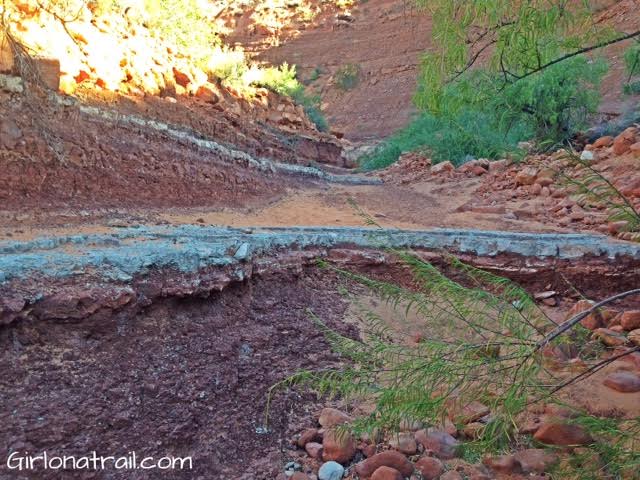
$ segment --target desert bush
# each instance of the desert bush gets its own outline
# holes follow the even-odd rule
[[[354,88],[359,84],[360,78],[361,70],[359,65],[353,64],[346,64],[339,68],[335,74],[334,79],[336,84],[340,89],[345,91],[350,90]]]
[[[426,110],[405,128],[395,134],[373,153],[361,159],[361,166],[367,170],[384,167],[396,161],[402,152],[418,149],[427,149],[435,162],[450,160],[455,164],[463,163],[467,158],[483,158],[496,159],[508,155],[517,157],[520,153],[517,146],[520,141],[535,139],[539,144],[555,145],[567,142],[576,131],[586,126],[588,115],[596,111],[599,101],[599,86],[606,69],[605,62],[589,60],[584,57],[577,57],[560,65],[553,66],[520,81],[505,85],[496,75],[482,69],[470,72],[455,82],[444,87],[433,110]]]
[[[279,94],[292,98],[294,102],[302,106],[306,114],[320,131],[328,131],[328,124],[319,108],[320,104],[320,97],[308,94],[303,84],[298,80],[295,66],[290,66],[285,63],[280,66],[262,68],[256,73],[252,83],[269,89]]]
[[[624,57],[626,72],[628,76],[624,86],[624,92],[631,95],[640,94],[640,42],[637,42],[625,51]]]
[[[408,126],[397,132],[372,153],[365,156],[360,160],[361,166],[364,170],[372,170],[386,167],[396,161],[403,152],[418,150],[425,150],[434,162],[449,160],[458,165],[463,163],[468,157],[494,159],[518,153],[517,143],[529,137],[531,132],[525,125],[519,124],[515,125],[506,133],[501,132],[495,123],[495,118],[489,113],[463,109],[453,116],[438,116],[427,113],[419,115]]]
[[[607,64],[601,60],[591,60],[584,57],[577,57],[560,64],[552,66],[534,75],[508,85],[494,96],[491,108],[499,117],[503,130],[513,123],[522,122],[529,124],[534,132],[534,139],[540,143],[558,144],[566,142],[579,130],[587,126],[589,115],[596,112],[600,99],[600,83],[607,70]]]
[[[221,42],[217,35],[216,31],[207,11],[198,0],[145,0],[144,4],[145,10],[145,21],[151,32],[175,45],[181,53],[193,59],[198,66],[204,66],[208,60],[214,48],[220,46]]]
[[[637,447],[640,418],[625,419],[594,415],[564,401],[563,390],[615,361],[640,349],[633,346],[613,352],[598,341],[588,339],[589,331],[580,325],[581,320],[598,308],[640,293],[639,288],[606,299],[560,324],[551,320],[524,289],[509,280],[466,264],[451,256],[449,262],[451,276],[409,252],[392,250],[413,274],[411,289],[326,265],[351,282],[362,285],[394,311],[393,326],[370,308],[357,302],[359,297],[349,298],[357,307],[361,334],[356,338],[345,336],[329,328],[312,312],[308,312],[341,360],[339,368],[301,371],[272,388],[310,386],[320,395],[340,398],[344,401],[376,405],[371,413],[356,420],[348,427],[356,432],[397,432],[402,422],[418,422],[437,427],[448,417],[460,428],[466,422],[455,413],[478,401],[490,408],[491,414],[478,439],[463,443],[463,457],[476,462],[483,454],[504,452],[531,440],[518,432],[517,421],[530,405],[540,402],[561,404],[575,412],[574,422],[589,431],[595,440],[584,451],[604,456],[610,463],[564,466],[559,478],[615,478],[626,469],[634,470],[640,463],[640,451]],[[568,368],[559,373],[550,370],[547,360],[550,351],[568,344],[586,366],[578,373]],[[406,342],[410,331],[416,342]]]

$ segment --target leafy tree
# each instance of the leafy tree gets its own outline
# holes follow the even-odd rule
[[[509,0],[415,0],[418,5],[429,12],[434,20],[432,38],[436,49],[423,56],[419,90],[416,99],[418,106],[433,111],[439,111],[444,86],[456,80],[479,63],[485,65],[490,71],[500,73],[499,79],[504,83],[513,83],[528,77],[570,58],[631,38],[640,37],[640,30],[620,34],[594,21],[594,3],[587,0],[575,2],[567,0],[531,0],[516,2]]]

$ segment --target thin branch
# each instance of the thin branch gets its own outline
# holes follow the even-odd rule
[[[620,300],[630,296],[640,294],[640,289],[633,289],[610,297],[595,304],[590,308],[578,314],[561,324],[544,338],[537,343],[535,351],[538,351],[548,345],[552,341],[564,333],[572,328],[585,318],[595,311],[602,307],[618,300]]]

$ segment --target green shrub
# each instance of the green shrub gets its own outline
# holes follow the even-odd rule
[[[577,130],[585,127],[589,114],[596,111],[599,101],[599,85],[607,67],[602,61],[590,61],[583,57],[578,57],[511,84],[506,85],[499,79],[483,70],[477,70],[464,76],[454,83],[443,87],[438,100],[431,111],[425,111],[405,128],[395,134],[373,153],[361,159],[362,168],[369,170],[385,167],[397,160],[402,152],[426,148],[435,162],[449,160],[456,164],[462,163],[470,157],[495,159],[510,154],[519,154],[517,145],[520,141],[534,139],[540,144],[556,144],[568,141]]]
[[[428,149],[433,162],[449,160],[458,165],[462,163],[469,157],[494,159],[503,157],[508,153],[517,151],[517,143],[529,137],[530,132],[525,125],[520,124],[516,125],[506,133],[500,132],[494,125],[495,119],[488,113],[471,110],[461,110],[457,115],[450,117],[437,116],[430,114],[423,114],[416,118],[406,127],[395,134],[373,153],[361,159],[361,167],[367,171],[386,167],[396,161],[403,152],[421,149]]]
[[[500,94],[496,96],[491,108],[500,118],[503,130],[515,122],[526,122],[533,128],[536,140],[540,142],[557,143],[567,142],[578,130],[586,127],[589,115],[596,112],[600,99],[599,89],[602,78],[608,69],[604,61],[593,61],[583,57],[578,57],[548,68],[539,73],[507,86]]]
[[[302,84],[298,80],[295,66],[290,66],[285,63],[278,67],[268,67],[259,70],[259,73],[253,83],[260,86],[267,88],[281,95],[290,97],[296,103],[302,106],[306,114],[320,131],[328,131],[328,124],[319,108],[320,104],[320,96],[309,95]]]
[[[342,90],[350,90],[354,88],[359,84],[360,78],[361,70],[359,65],[353,64],[346,64],[338,69],[334,77],[336,85]]]
[[[197,64],[202,65],[207,61],[213,48],[222,44],[212,23],[198,0],[145,0],[144,4],[146,12],[146,23],[150,30],[158,37],[163,38],[176,45],[182,53],[192,58]]]
[[[633,95],[640,94],[640,82],[637,78],[640,74],[640,43],[636,43],[630,47],[625,51],[624,58],[626,70],[628,77],[623,88],[625,94]]]

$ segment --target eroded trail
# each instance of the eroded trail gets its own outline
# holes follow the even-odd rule
[[[82,455],[94,450],[105,454],[190,455],[195,471],[173,473],[166,478],[274,480],[292,458],[317,471],[319,463],[291,445],[291,437],[313,423],[321,404],[315,396],[288,389],[274,400],[270,425],[264,423],[267,389],[295,371],[339,365],[341,361],[310,318],[309,309],[331,327],[354,338],[359,334],[351,321],[354,305],[344,292],[384,310],[361,286],[319,266],[319,261],[413,288],[411,273],[386,248],[408,249],[446,271],[452,254],[471,264],[517,281],[545,307],[558,322],[581,295],[597,300],[640,284],[640,246],[609,236],[605,211],[583,209],[533,161],[530,175],[504,161],[436,172],[420,158],[378,173],[357,172],[354,154],[362,146],[341,138],[377,140],[410,119],[418,52],[422,51],[431,23],[395,0],[376,0],[356,11],[347,24],[322,23],[290,37],[279,47],[261,57],[287,61],[297,51],[321,63],[302,62],[299,72],[306,77],[325,69],[314,82],[328,103],[326,110],[341,132],[336,136],[317,131],[291,103],[267,93],[260,108],[228,93],[215,104],[196,97],[174,97],[99,95],[81,100],[54,95],[41,108],[49,123],[39,129],[21,94],[4,86],[0,92],[0,317],[1,422],[0,443],[10,450]],[[611,392],[599,382],[576,390],[588,409],[604,412],[610,403],[636,415],[640,396]],[[638,161],[630,156],[604,160],[631,192],[640,188],[634,175]],[[358,64],[363,78],[348,96],[334,88],[334,76],[344,64]],[[66,479],[147,480],[146,472],[63,472]],[[35,472],[22,478],[60,479],[59,472]],[[365,228],[366,214],[383,228]],[[336,23],[332,12],[320,20]],[[385,318],[393,322],[396,313],[385,311]],[[371,59],[372,43],[379,55]],[[52,145],[65,153],[60,159]]]

